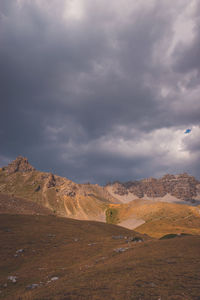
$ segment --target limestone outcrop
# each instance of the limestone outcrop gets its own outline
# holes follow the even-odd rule
[[[138,197],[138,198],[142,198],[146,197],[153,198],[163,197],[168,194],[169,194],[179,199],[186,201],[191,201],[195,199],[199,195],[200,189],[200,182],[193,177],[186,173],[178,175],[173,175],[167,174],[163,176],[163,177],[159,179],[153,178],[144,179],[139,181],[132,181],[124,183],[116,182],[112,184],[109,184],[109,186],[112,186],[115,194],[117,195],[124,196],[130,193]]]

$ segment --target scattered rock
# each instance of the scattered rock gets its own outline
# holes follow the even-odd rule
[[[55,187],[56,185],[56,181],[54,175],[51,173],[50,172],[47,183],[47,188]]]
[[[130,248],[117,248],[113,250],[118,253],[124,252]]]
[[[106,257],[102,257],[98,259],[96,259],[96,262],[98,262],[102,261],[106,259]]]
[[[132,237],[128,238],[129,239],[125,242],[129,243],[130,242],[139,243],[143,242],[143,239],[139,237]]]
[[[14,283],[18,282],[17,281],[17,276],[8,276],[8,280],[12,281]]]
[[[73,191],[71,191],[67,193],[68,196],[73,197],[77,194]]]
[[[59,279],[58,277],[53,277],[52,276],[51,281],[55,281]]]
[[[49,280],[46,282],[48,284],[54,281],[56,281],[60,278],[59,277],[55,276],[53,277]]]
[[[139,237],[135,236],[137,237],[129,237],[121,235],[117,236],[112,236],[112,239],[118,240],[121,239],[125,239],[126,241],[126,243],[133,242],[143,242],[143,239]]]
[[[27,289],[31,290],[36,288],[40,286],[39,284],[31,284],[27,286],[26,285],[26,289]]]
[[[120,236],[112,236],[112,239],[118,240],[119,239],[127,239],[127,237],[122,235],[118,235]]]
[[[26,250],[22,249],[18,249],[20,250],[17,250],[15,255],[14,256],[14,257],[18,257],[20,253],[21,254]]]
[[[15,252],[17,253],[22,253],[26,250],[22,249],[20,249]]]
[[[77,186],[74,184],[69,184],[69,185],[65,187],[62,193],[64,193],[62,194],[70,197],[74,197],[76,196]]]

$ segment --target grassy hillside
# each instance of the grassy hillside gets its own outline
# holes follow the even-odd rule
[[[138,232],[144,233],[157,238],[169,233],[183,233],[196,234],[200,235],[200,207],[198,206],[195,207],[186,205],[179,204],[158,202],[159,203],[153,203],[150,201],[136,200],[138,201],[133,201],[127,204],[111,204],[109,209],[115,210],[115,213],[118,217],[118,223],[122,222],[128,219],[143,219],[146,223],[136,228]]]
[[[0,214],[17,214],[36,215],[52,215],[52,211],[39,204],[38,204],[35,202],[27,200],[22,198],[14,197],[13,196],[0,193]]]
[[[47,173],[37,171],[8,173],[7,171],[0,169],[0,193],[10,195],[10,196],[28,200],[45,207],[52,211],[52,212],[58,216],[76,218],[74,219],[105,220],[105,211],[111,200],[111,198],[103,188],[97,185],[84,184],[80,185],[61,177]]]
[[[97,222],[83,221],[46,216],[0,215],[0,238],[1,242],[0,253],[0,299],[10,300],[17,299],[25,300],[30,299],[36,300],[67,299],[145,299],[199,299],[200,273],[200,236],[184,236],[166,240],[153,240],[134,232],[118,226],[105,224]],[[144,242],[134,242],[136,236]],[[11,279],[16,278],[11,276],[17,276],[14,284]]]

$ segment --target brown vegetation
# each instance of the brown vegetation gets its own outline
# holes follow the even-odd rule
[[[96,222],[75,220],[50,216],[0,215],[0,237],[1,243],[0,254],[1,258],[0,267],[0,299],[42,300],[59,299],[136,299],[199,299],[200,273],[200,236],[182,236],[167,240],[153,240],[121,227]],[[16,284],[8,279],[9,276],[16,276]],[[144,242],[135,242],[140,239]]]

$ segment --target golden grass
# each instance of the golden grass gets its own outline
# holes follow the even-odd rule
[[[0,170],[0,193],[6,194],[25,199],[40,204],[49,209],[58,216],[65,217],[72,217],[78,219],[99,219],[99,215],[102,215],[106,209],[109,202],[104,196],[103,188],[98,186],[86,185],[75,185],[76,194],[72,197],[67,195],[67,190],[70,191],[72,183],[65,178],[57,177],[58,183],[55,187],[47,188],[46,183],[48,180],[49,173],[45,173],[37,171],[29,172],[26,173],[18,172],[8,175],[7,173]],[[38,191],[38,186],[40,186]]]
[[[119,223],[129,218],[143,219],[146,223],[136,228],[137,231],[150,236],[157,238],[169,233],[184,233],[195,234],[200,235],[200,210],[198,206],[194,207],[187,205],[171,203],[166,203],[162,202],[152,203],[149,201],[142,201],[138,200],[125,204],[113,204],[109,206],[114,208],[118,211]]]

